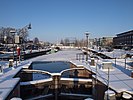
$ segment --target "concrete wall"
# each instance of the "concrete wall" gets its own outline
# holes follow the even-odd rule
[[[70,75],[71,77],[76,77],[77,76],[77,77],[90,78],[92,77],[91,71],[90,73],[89,71],[85,69],[83,70],[77,70],[74,72],[74,69],[73,71],[70,71]],[[79,67],[78,67],[71,63],[70,66],[70,68],[85,68],[83,66]],[[74,75],[75,74],[73,73],[78,74],[76,76]],[[76,72],[77,71],[77,73]]]

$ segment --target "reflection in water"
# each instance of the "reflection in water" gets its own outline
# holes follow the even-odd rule
[[[30,69],[39,70],[47,71],[51,73],[58,73],[62,71],[63,70],[70,68],[70,63],[69,62],[55,61],[44,61],[46,62],[42,61],[44,62],[40,61],[36,61],[38,62],[33,62],[30,67]],[[35,73],[31,76],[33,76],[33,80],[37,80],[50,78],[50,75],[37,73]],[[68,77],[69,73],[68,71],[67,73],[65,73],[61,76],[65,77]]]
[[[30,67],[30,68],[38,70],[43,70],[47,71],[51,73],[57,73],[61,72],[61,71],[69,68],[70,67],[70,63],[68,62],[54,61],[56,62],[33,62],[31,66]]]

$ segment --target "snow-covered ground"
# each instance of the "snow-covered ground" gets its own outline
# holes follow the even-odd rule
[[[122,49],[114,49],[113,51],[109,52],[106,51],[100,52],[112,58],[125,58],[123,57],[127,54],[129,54],[133,55],[133,51],[132,50],[128,51],[126,51]]]
[[[108,75],[107,72],[109,71],[105,71],[101,70],[102,63],[106,61],[107,62],[112,62],[112,67],[113,65],[114,70],[110,72],[110,82],[109,87],[113,89],[119,93],[126,91],[127,92],[133,94],[133,87],[132,89],[133,83],[133,78],[131,78],[132,68],[133,67],[128,64],[129,62],[132,63],[132,59],[131,58],[127,58],[126,61],[126,65],[125,63],[125,59],[121,58],[121,56],[127,53],[131,53],[130,54],[133,52],[130,52],[122,50],[115,50],[112,52],[101,52],[105,54],[107,54],[106,55],[117,59],[102,59],[102,58],[97,61],[95,58],[95,62],[99,63],[98,64],[98,76],[97,75],[98,80],[104,83],[105,84],[107,84],[108,79]],[[95,73],[97,73],[96,70],[96,66],[91,66],[91,69],[89,64],[86,64],[85,57],[83,61],[81,59],[80,61],[76,60],[76,54],[78,53],[82,53],[82,51],[74,49],[65,49],[67,50],[63,50],[56,53],[45,55],[40,56],[29,60],[30,61],[70,61],[76,64],[78,65],[76,66],[82,66],[82,65],[89,70],[92,70]],[[88,62],[90,62],[91,59],[89,58]],[[103,80],[104,78],[105,80]],[[106,82],[104,81],[106,80]]]
[[[107,80],[107,71],[100,70],[102,62],[104,61],[109,62],[107,61],[112,62],[113,68],[114,66],[114,71],[111,71],[110,74],[110,87],[114,89],[118,90],[118,92],[128,91],[129,93],[133,94],[133,78],[129,77],[131,76],[132,69],[130,68],[129,70],[130,65],[128,65],[128,62],[131,62],[132,64],[132,59],[128,58],[127,60],[126,58],[126,68],[125,65],[125,59],[123,59],[119,58],[121,54],[125,54],[125,52],[125,51],[119,50],[115,50],[112,52],[102,52],[107,55],[114,56],[117,58],[116,61],[116,66],[115,63],[115,59],[99,59],[98,61],[96,60],[94,61],[98,63],[98,71],[99,75],[98,77],[100,81],[104,81],[101,79],[106,78]],[[27,62],[36,61],[70,61],[78,65],[85,65],[83,66],[89,70],[92,70],[96,73],[96,66],[91,66],[91,69],[90,69],[90,65],[88,63],[87,65],[85,60],[83,61],[76,60],[76,54],[78,53],[82,53],[82,51],[75,49],[68,49],[60,51],[59,52],[46,55],[44,55],[27,60]],[[3,79],[6,80],[6,78],[11,79],[13,78],[14,74],[21,70],[22,69],[18,67],[13,70],[9,71],[1,76],[0,75],[0,80],[3,81]],[[90,61],[90,57],[88,61],[89,63]],[[126,53],[128,53],[128,51],[126,51]],[[3,84],[3,82],[0,83],[1,84]],[[7,85],[10,84],[9,82]],[[2,87],[0,88],[1,90],[2,88]],[[4,89],[3,92],[4,94]],[[100,76],[101,74],[101,78]]]
[[[133,57],[131,58],[127,57],[129,58],[125,58],[125,55],[128,54],[133,55],[133,51],[131,50],[132,51],[127,51],[119,49],[115,49],[111,52],[107,52],[105,51],[100,53],[102,53],[112,58],[116,58],[117,59],[112,59],[108,60],[110,61],[117,65],[121,67],[129,70],[133,70]]]

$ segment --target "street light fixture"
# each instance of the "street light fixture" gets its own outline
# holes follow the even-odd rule
[[[31,26],[31,22],[28,26],[28,29],[32,29]]]

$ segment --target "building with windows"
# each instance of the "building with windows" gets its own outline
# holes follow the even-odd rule
[[[104,47],[109,47],[107,46],[111,47],[113,42],[113,37],[104,37],[100,38],[95,38],[94,41],[94,45]]]
[[[133,30],[125,32],[118,34],[117,35],[117,36],[113,38],[113,43],[114,47],[119,48],[127,47],[132,48],[133,48]]]

